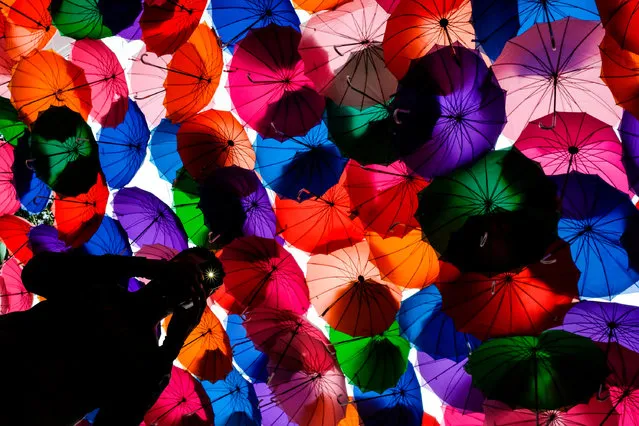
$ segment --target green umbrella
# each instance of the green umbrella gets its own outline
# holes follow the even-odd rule
[[[534,410],[552,410],[588,401],[596,392],[609,374],[605,353],[588,338],[558,330],[549,330],[537,337],[523,336],[499,338],[485,342],[470,355],[465,368],[472,377],[473,385],[482,391],[487,398],[501,401],[514,407],[522,407]]]
[[[491,273],[504,272],[541,259],[549,245],[557,238],[557,227],[558,217],[555,184],[545,176],[539,165],[513,148],[490,153],[470,167],[457,170],[448,176],[438,177],[419,194],[419,206],[415,215],[422,228],[423,236],[444,258],[463,270]]]
[[[142,3],[134,0],[52,0],[50,10],[54,24],[61,34],[78,40],[86,38],[93,39],[99,39],[112,36],[132,25],[142,8]]]
[[[173,206],[176,214],[180,219],[190,240],[196,245],[200,247],[208,247],[208,239],[209,231],[204,222],[204,217],[198,206],[200,200],[199,187],[196,181],[184,169],[180,169],[178,172],[172,188],[173,194]]]
[[[399,324],[395,322],[384,333],[371,337],[354,337],[330,328],[329,333],[329,339],[335,349],[338,362],[344,374],[362,391],[372,391],[380,393],[395,386],[406,370],[408,355],[410,348],[409,342],[400,336]]]
[[[19,139],[25,134],[27,127],[19,118],[17,110],[14,108],[9,99],[4,98],[0,98],[0,139],[8,142],[15,147],[17,144]]]
[[[87,192],[95,182],[100,166],[98,155],[98,147],[90,127],[79,114],[66,107],[51,107],[39,115],[33,126],[30,138],[32,161],[37,176],[51,187],[54,191],[66,196],[75,196]]]

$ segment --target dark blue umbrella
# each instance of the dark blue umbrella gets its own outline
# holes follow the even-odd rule
[[[255,348],[254,344],[247,336],[246,330],[243,326],[243,319],[238,315],[233,314],[227,317],[227,321],[226,332],[229,338],[233,353],[233,358],[235,362],[244,373],[254,382],[266,382],[268,378],[268,373],[266,368],[268,363],[268,356]]]
[[[403,335],[420,350],[436,359],[447,358],[458,362],[466,358],[472,349],[480,345],[480,341],[471,335],[459,332],[455,328],[453,319],[449,316],[442,312],[442,297],[436,286],[432,285],[425,288],[402,302],[397,317]]]
[[[257,396],[252,384],[245,380],[237,370],[232,370],[224,380],[220,380],[213,383],[206,381],[202,382],[205,391],[210,398],[213,410],[215,414],[214,418],[216,426],[224,426],[239,425],[238,419],[249,420],[257,425],[261,424],[261,414],[259,409]],[[245,416],[238,416],[238,413],[243,413]],[[250,425],[250,422],[241,425]]]
[[[147,145],[150,135],[144,115],[135,102],[129,100],[128,110],[123,121],[115,128],[103,127],[98,135],[99,156],[101,167],[110,188],[121,188],[128,184],[137,172],[145,158]]]
[[[123,256],[131,256],[132,252],[127,235],[118,221],[107,216],[104,216],[100,226],[90,239],[84,244],[84,248],[87,253],[98,256],[107,254]]]
[[[14,150],[14,163],[12,168],[14,175],[14,181],[17,193],[23,208],[32,214],[37,214],[44,210],[50,202],[51,190],[47,184],[36,176],[35,171],[28,167],[27,162],[31,157],[29,148],[28,137],[17,139],[17,144]]]
[[[557,184],[561,198],[561,216],[558,226],[558,236],[570,244],[572,257],[581,274],[578,285],[580,297],[602,297],[611,298],[623,292],[639,280],[639,273],[635,267],[639,262],[639,250],[636,246],[639,241],[639,212],[626,195],[608,184],[597,175],[588,175],[575,172],[565,175],[560,175],[549,177]]]
[[[624,111],[621,122],[618,129],[622,143],[623,155],[622,160],[628,178],[628,182],[633,191],[639,192],[639,120],[627,111]]]
[[[421,387],[415,374],[413,366],[409,364],[407,370],[399,380],[396,386],[387,390],[381,394],[374,392],[362,392],[355,386],[354,391],[354,397],[358,412],[365,426],[418,426],[422,424],[423,408],[421,394]]]
[[[283,141],[272,139],[263,139],[258,135],[255,143],[256,163],[256,168],[268,187],[284,198],[297,199],[303,190],[316,196],[321,196],[339,181],[347,160],[341,156],[340,150],[328,138],[328,129],[324,123],[320,122],[305,135],[300,137],[287,138]]]
[[[176,179],[177,172],[184,166],[177,150],[177,135],[180,125],[171,123],[169,119],[163,119],[157,127],[152,132],[151,138],[149,142],[150,150],[150,160],[157,168],[161,178],[171,183]]]

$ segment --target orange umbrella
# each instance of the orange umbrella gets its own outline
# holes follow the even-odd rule
[[[291,0],[295,8],[300,9],[312,14],[325,10],[331,10],[336,8],[344,4],[351,2],[353,0]]]
[[[140,26],[142,30],[142,39],[145,43],[147,50],[160,56],[173,53],[187,41],[198,25],[206,6],[207,0],[187,0],[153,1],[146,0],[144,5],[144,9],[140,19]]]
[[[358,414],[356,406],[352,402],[348,402],[350,403],[346,407],[346,414],[344,418],[339,422],[337,426],[360,426],[361,420]]]
[[[369,247],[365,241],[352,246],[335,251],[327,255],[315,255],[310,258],[307,268],[307,278],[311,302],[321,317],[325,319],[332,328],[352,336],[371,336],[383,333],[392,324],[399,309],[401,293],[394,284],[382,280],[378,269],[369,259]]]
[[[600,47],[602,61],[601,70],[601,77],[612,93],[617,104],[635,116],[639,116],[639,55],[627,50],[622,49],[616,41],[607,33],[601,42]]]
[[[221,323],[211,310],[206,309],[199,323],[187,338],[181,351],[178,357],[178,361],[191,373],[201,380],[208,380],[212,382],[223,379],[232,369],[232,351],[229,339]],[[168,325],[168,320],[164,322]]]
[[[0,96],[5,97],[10,97],[8,90],[8,84],[11,78],[12,71],[15,61],[8,55],[6,47],[6,34],[5,32],[7,24],[5,15],[0,12]]]
[[[107,202],[109,195],[109,190],[104,181],[104,177],[99,172],[96,182],[86,193],[73,197],[69,197],[59,196],[54,199],[52,209],[55,219],[55,225],[59,232],[61,239],[71,246],[76,247],[80,246],[90,239],[100,226],[105,213]]]
[[[440,271],[437,253],[428,243],[422,240],[422,230],[414,229],[402,237],[396,237],[382,238],[378,233],[370,232],[365,236],[370,246],[370,260],[379,268],[382,279],[392,282],[402,289],[410,288],[421,289],[437,280]]]
[[[5,44],[6,54],[12,59],[17,61],[22,57],[30,55],[34,51],[41,49],[48,43],[56,32],[56,28],[52,26],[52,19],[48,8],[52,0],[5,0],[0,2],[0,5],[7,18],[5,30]]]
[[[243,126],[237,120],[232,113],[227,111],[207,110],[188,119],[182,123],[177,135],[178,150],[184,166],[191,176],[199,181],[204,180],[213,169],[235,165],[246,169],[253,170],[255,163],[255,153]]]
[[[51,106],[66,106],[70,109],[77,112],[86,120],[92,108],[91,88],[82,69],[62,57],[53,51],[47,50],[43,51],[37,51],[31,56],[23,59],[15,66],[9,88],[13,104],[25,121],[30,124],[35,121],[39,113],[46,110]]]
[[[32,224],[23,218],[11,215],[4,215],[0,217],[0,240],[6,246],[11,258],[12,256],[21,263],[25,264],[33,257],[33,253],[29,244],[28,236],[32,228]]]
[[[383,43],[384,56],[388,67],[399,80],[403,77],[409,68],[411,60],[424,56],[436,45],[452,45],[456,41],[469,48],[474,48],[473,40],[475,35],[471,20],[471,0],[402,0],[392,13],[388,21]]]

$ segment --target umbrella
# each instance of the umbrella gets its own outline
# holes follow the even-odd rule
[[[639,354],[614,343],[606,347],[608,358],[608,364],[612,372],[606,381],[611,402],[614,409],[609,410],[604,421],[610,419],[619,419],[619,425],[636,425],[639,417]]]
[[[629,111],[624,111],[621,122],[618,128],[618,131],[621,139],[623,152],[622,161],[625,170],[627,174],[627,181],[634,192],[639,192],[639,122]]]
[[[149,1],[144,1],[144,9],[140,21],[140,26],[142,30],[142,39],[145,43],[148,51],[160,56],[175,53],[189,38],[198,26],[206,5],[207,0],[178,0],[174,1],[158,2],[154,4]]]
[[[20,263],[24,265],[32,258],[33,254],[28,242],[29,234],[33,225],[26,220],[20,217],[11,215],[0,216],[0,240],[5,246],[9,256],[4,258],[3,264],[13,257]]]
[[[108,254],[123,256],[131,256],[132,253],[126,233],[118,221],[107,216],[104,216],[99,227],[87,242],[83,246],[84,250],[89,254],[97,256]]]
[[[201,380],[215,381],[220,380],[227,376],[232,370],[232,352],[229,340],[220,321],[210,309],[205,310],[198,325],[194,328],[186,339],[177,359],[187,370]]]
[[[562,329],[566,331],[586,337],[596,342],[601,342],[607,344],[615,343],[639,353],[639,307],[631,306],[615,303],[604,303],[592,301],[584,301],[577,304],[569,310],[564,318]]]
[[[67,196],[75,196],[87,192],[95,182],[95,178],[100,169],[98,154],[98,148],[91,129],[79,114],[66,107],[52,107],[40,114],[32,127],[31,140],[31,153],[32,157],[29,161],[33,166],[37,176],[49,185],[54,191]]]
[[[483,413],[464,412],[463,410],[458,410],[451,406],[448,405],[444,407],[444,425],[461,426],[483,426],[485,417]]]
[[[126,118],[127,108],[131,105],[127,101],[129,92],[125,75],[123,68],[114,52],[108,48],[104,42],[95,40],[79,40],[74,43],[71,52],[71,62],[83,69],[87,81],[96,83],[90,84],[92,103],[92,109],[90,115],[103,126],[114,127],[120,124]]]
[[[435,45],[427,55],[413,62],[405,76],[401,79],[397,97],[400,103],[404,96],[435,97],[440,112],[431,135],[419,139],[424,142],[416,151],[402,158],[412,170],[427,178],[446,175],[459,168],[469,166],[493,149],[506,121],[506,95],[478,52],[464,48],[459,42],[448,46]]]
[[[349,397],[349,403],[346,407],[346,412],[345,416],[336,426],[361,426],[361,420],[357,411],[356,407]]]
[[[29,137],[26,136],[19,139],[16,147],[14,151],[15,160],[13,164],[14,184],[22,206],[29,213],[34,214],[42,212],[47,206],[50,200],[51,190],[46,183],[37,177],[31,165],[27,160],[31,159],[31,150],[29,142]]]
[[[629,30],[638,24],[637,5],[637,0],[596,0],[596,4],[601,17],[601,21],[608,35],[623,49],[634,53],[639,54],[639,39],[633,30]]]
[[[132,62],[129,73],[132,98],[135,100],[145,116],[150,128],[160,125],[167,113],[164,103],[166,92],[164,84],[168,76],[168,65],[172,59],[172,55],[157,56],[147,50],[145,45],[131,60]]]
[[[313,14],[325,10],[332,10],[342,5],[350,2],[352,0],[292,0],[293,4],[297,9],[301,9],[311,14]]]
[[[362,166],[354,161],[350,161],[346,168],[346,180],[345,185],[349,195],[352,207],[366,229],[377,233],[385,238],[393,236],[401,237],[419,225],[414,216],[418,206],[418,193],[427,186],[427,181],[416,174],[402,161],[397,161],[387,166],[378,165]]]
[[[340,402],[340,398],[346,399],[346,386],[344,376],[336,365],[327,371],[324,362],[320,362],[319,369],[314,368],[312,364],[306,366],[304,370],[294,371],[280,369],[274,374],[269,383],[273,395],[270,403],[262,405],[261,410],[267,409],[273,404],[277,404],[289,418],[291,423],[301,426],[320,426],[337,424],[345,415],[346,408]]]
[[[113,200],[113,211],[123,227],[131,241],[140,247],[149,244],[161,244],[180,251],[188,248],[187,240],[183,226],[173,211],[156,196],[137,187],[119,189]]]
[[[15,213],[20,207],[20,202],[14,179],[14,173],[12,168],[14,161],[14,149],[8,142],[0,142],[0,215]]]
[[[295,29],[271,24],[263,28],[250,30],[246,37],[237,45],[229,67],[228,89],[236,111],[240,118],[263,137],[279,139],[280,140],[305,134],[320,121],[325,104],[323,97],[317,93],[311,81],[304,73],[304,65],[295,47],[299,44],[301,35]]]
[[[201,384],[188,373],[180,368],[173,366],[171,372],[171,378],[168,385],[151,408],[147,412],[144,417],[144,424],[162,426],[175,426],[184,425],[187,416],[195,416],[199,421],[211,424],[214,418],[209,399]]]
[[[248,338],[246,329],[243,325],[245,320],[240,316],[235,314],[227,315],[226,324],[226,331],[229,338],[233,353],[233,359],[241,371],[254,383],[265,383],[268,379],[267,367],[268,361],[268,356],[256,348],[252,340]]]
[[[334,251],[326,255],[322,254],[312,255],[308,263],[306,274],[311,302],[321,317],[333,328],[354,337],[368,337],[383,333],[391,326],[399,309],[401,293],[395,285],[382,280],[378,270],[369,260],[369,248],[367,242],[360,242],[351,246]]]
[[[171,183],[176,179],[179,170],[184,166],[178,153],[177,146],[177,134],[181,125],[172,123],[167,119],[163,119],[158,126],[153,129],[149,142],[150,152],[150,160],[157,168],[161,178]]]
[[[260,404],[259,407],[262,417],[262,425],[267,426],[289,426],[291,424],[287,415],[275,401],[274,398],[273,391],[270,387],[263,383],[255,383],[254,387]]]
[[[483,340],[493,337],[513,335],[535,335],[550,327],[558,325],[560,320],[573,302],[579,296],[577,284],[581,274],[573,262],[568,245],[562,243],[561,247],[550,251],[552,258],[526,266],[520,270],[500,274],[490,277],[477,273],[466,273],[453,282],[446,282],[438,284],[443,299],[443,311],[453,318],[457,330],[472,334]]]
[[[597,174],[609,184],[624,192],[628,190],[628,182],[622,161],[622,147],[616,134],[611,126],[585,113],[573,112],[558,112],[555,119],[557,124],[551,129],[546,129],[543,124],[552,121],[552,116],[543,117],[528,124],[515,143],[515,147],[532,160],[539,162],[547,175],[565,174],[574,171],[587,174]]]
[[[53,51],[47,50],[43,51],[37,51],[32,55],[21,60],[15,66],[9,86],[12,102],[20,115],[28,125],[35,122],[39,113],[52,106],[58,107],[65,106],[81,115],[85,120],[92,109],[91,83],[88,83],[83,69],[65,59]],[[100,84],[102,80],[96,80],[94,84]]]
[[[203,181],[211,171],[217,168],[235,165],[250,170],[255,167],[255,154],[245,129],[229,111],[206,110],[182,122],[177,134],[178,150],[185,168],[197,181]]]
[[[471,413],[479,413],[483,412],[484,395],[472,385],[472,377],[466,372],[465,367],[467,363],[467,358],[457,361],[446,358],[435,359],[423,352],[418,352],[417,357],[417,366],[422,376],[432,391],[446,404],[466,414]],[[445,424],[457,424],[447,422]]]
[[[601,60],[597,46],[603,35],[603,30],[598,22],[586,21],[568,17],[552,23],[556,48],[552,49],[552,42],[547,26],[542,24],[536,24],[524,33],[508,42],[492,68],[502,88],[507,91],[506,108],[508,120],[503,134],[510,139],[517,139],[524,128],[530,121],[552,114],[551,120],[544,122],[542,126],[551,128],[556,125],[556,113],[562,111],[585,112],[610,125],[616,124],[620,116],[620,109],[615,105],[610,92],[600,80]]]
[[[380,275],[383,280],[389,281],[398,286],[401,290],[410,289],[422,289],[435,281],[439,275],[440,270],[436,252],[428,243],[422,240],[422,234],[420,230],[412,229],[402,237],[392,237],[384,238],[373,232],[368,232],[365,236],[371,250],[370,260],[380,271]]]
[[[471,5],[470,0],[405,0],[399,2],[389,18],[383,42],[384,57],[389,69],[399,78],[403,78],[409,68],[411,60],[419,58],[426,54],[436,45],[451,45],[455,42],[459,42],[463,45],[469,47],[475,37],[474,30],[471,24]]]
[[[0,314],[3,315],[14,312],[24,311],[30,309],[33,303],[33,295],[26,290],[21,280],[22,269],[15,258],[11,258],[4,263],[0,269]]]
[[[77,39],[99,39],[112,36],[132,25],[135,20],[142,10],[142,5],[141,1],[119,0],[114,1],[96,0],[52,0],[50,9],[54,24],[63,35]]]
[[[268,369],[270,379],[282,369],[293,371],[304,370],[311,367],[315,372],[323,373],[332,369],[335,361],[328,341],[320,329],[315,326],[303,316],[287,310],[264,308],[256,308],[248,311],[244,325],[248,337],[256,346],[261,351],[268,355],[270,362]]]
[[[209,230],[205,223],[204,215],[199,207],[200,197],[199,187],[196,181],[186,172],[181,170],[173,182],[172,190],[173,196],[173,207],[177,216],[180,220],[190,241],[200,247],[208,247],[209,243]]]
[[[15,61],[11,59],[6,51],[6,33],[7,21],[6,16],[0,13],[0,34],[3,36],[0,40],[0,95],[3,97],[7,97],[8,93],[7,85],[11,78],[12,70]]]
[[[288,26],[298,31],[300,21],[289,0],[212,0],[209,7],[214,26],[225,46],[233,46],[247,36],[250,30],[262,28],[272,24],[280,26]]]
[[[476,42],[493,61],[497,59],[507,41],[519,34],[523,33],[536,23],[540,24],[540,30],[547,32],[552,41],[557,35],[552,22],[569,16],[585,20],[600,20],[594,0],[531,1],[523,0],[499,0],[487,2],[479,0],[471,0],[472,8],[472,21],[476,34]]]
[[[639,104],[637,101],[637,83],[639,74],[637,70],[639,60],[639,56],[635,53],[621,48],[610,35],[606,35],[601,42],[600,46],[601,56],[601,78],[605,83],[612,94],[618,106],[629,112],[635,116],[639,115]]]
[[[12,0],[2,2],[3,9],[3,13],[6,13],[6,21],[4,31],[4,44],[5,51],[9,58],[16,61],[22,57],[26,57],[30,55],[35,51],[41,49],[49,42],[56,32],[56,28],[52,24],[52,19],[49,10],[50,0]]]
[[[129,100],[126,114],[123,121],[115,128],[103,127],[97,135],[101,167],[110,188],[122,188],[130,182],[140,168],[144,160],[150,135],[144,116],[135,102]]]
[[[342,156],[339,149],[330,141],[327,126],[321,122],[308,131],[304,136],[287,138],[283,141],[257,136],[255,143],[256,169],[268,187],[282,198],[297,199],[301,191],[307,191],[317,196],[322,196],[339,181],[347,161]]]
[[[226,275],[224,283],[227,292],[231,295],[242,305],[250,309],[260,306],[274,309],[289,310],[298,314],[303,314],[309,308],[309,294],[302,271],[291,254],[274,240],[255,236],[237,238],[225,247],[220,258],[222,262]]]
[[[109,190],[101,174],[97,174],[93,185],[86,193],[73,197],[66,197],[59,195],[53,199],[53,205],[51,209],[55,219],[55,225],[59,232],[62,240],[74,247],[78,247],[88,241],[100,226],[106,210],[107,201],[109,196]]]
[[[361,109],[388,101],[396,91],[397,80],[384,63],[382,42],[389,14],[373,0],[355,0],[344,4],[333,10],[312,16],[303,26],[302,38],[298,48],[304,62],[306,75],[312,80],[319,93],[330,98],[338,105],[346,105]]]
[[[399,3],[400,0],[377,0],[377,3],[381,5],[388,13],[392,13]]]
[[[350,198],[345,186],[345,174],[341,175],[340,181],[320,196],[301,190],[297,199],[284,199],[279,197],[275,198],[275,211],[279,233],[287,242],[296,248],[312,254],[326,254],[344,247],[349,247],[363,239],[363,227],[356,213],[352,210]]]
[[[209,382],[203,382],[204,389],[211,401],[211,405],[215,416],[215,425],[223,426],[233,424],[241,425],[253,422],[258,426],[261,421],[261,416],[258,406],[258,399],[251,383],[247,382],[237,370],[233,369],[223,380],[219,380],[213,383]],[[230,423],[230,418],[239,413],[243,413],[247,416],[245,419],[247,423]]]
[[[470,352],[480,344],[479,340],[471,335],[458,331],[455,327],[452,318],[442,311],[442,297],[436,286],[429,286],[408,298],[401,305],[397,318],[402,334],[421,351],[426,353],[435,359],[445,358],[460,362],[467,358]]]
[[[14,146],[17,146],[18,142],[27,130],[27,126],[22,122],[19,116],[18,111],[14,108],[9,99],[4,98],[0,98],[0,140],[5,141]]]
[[[420,193],[420,202],[416,216],[422,227],[424,237],[437,251],[445,256],[460,269],[491,274],[507,271],[541,259],[549,246],[556,238],[556,187],[544,174],[538,164],[525,157],[517,150],[513,148],[490,153],[471,167],[460,169],[447,176],[437,178]]]
[[[611,298],[627,289],[639,279],[639,272],[632,267],[637,264],[637,252],[631,244],[639,229],[635,226],[639,217],[639,213],[626,194],[622,193],[609,185],[596,175],[588,175],[572,172],[571,174],[554,176],[553,179],[562,190],[563,196],[561,210],[562,215],[558,227],[559,237],[570,244],[573,259],[581,274],[578,285],[580,297],[604,297]]]
[[[372,391],[380,393],[394,386],[405,372],[407,367],[410,344],[400,336],[399,325],[395,321],[389,329],[378,335],[371,337],[353,337],[333,329],[329,329],[329,338],[335,350],[338,363],[347,378],[362,391]]]
[[[412,365],[408,363],[408,367],[395,386],[381,393],[371,392],[363,392],[356,387],[354,391],[355,402],[359,414],[365,426],[417,426],[421,425],[423,409],[421,395],[421,387],[416,376]]]
[[[589,339],[559,330],[552,330],[542,333],[539,337],[523,336],[498,338],[485,342],[470,354],[466,369],[473,378],[473,384],[482,391],[487,398],[497,400],[512,406],[517,406],[537,410],[553,410],[587,401],[598,389],[608,373],[605,354]]]
[[[28,243],[34,254],[45,252],[66,252],[72,250],[72,247],[60,239],[60,234],[58,230],[52,226],[46,224],[45,223],[32,227],[28,235]]]

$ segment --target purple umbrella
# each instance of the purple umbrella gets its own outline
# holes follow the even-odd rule
[[[440,107],[441,114],[434,127],[431,138],[413,153],[402,159],[417,173],[427,178],[448,174],[457,168],[469,165],[494,148],[497,140],[506,122],[505,95],[494,76],[477,51],[467,49],[456,43],[451,46],[437,46],[427,55],[413,63],[406,77],[401,80],[398,98],[404,93],[413,91],[421,98],[426,98],[428,94],[435,95]]]
[[[140,25],[140,21],[142,14],[142,10],[131,26],[119,32],[117,35],[118,36],[128,41],[140,40],[142,35],[142,31]]]
[[[436,360],[423,352],[418,352],[418,363],[417,365],[422,376],[436,395],[445,403],[465,413],[474,412],[483,412],[483,407],[484,397],[481,392],[472,385],[472,377],[465,371],[464,367],[467,362],[467,358],[459,362],[444,358]]]
[[[45,252],[66,252],[72,248],[60,239],[58,230],[51,226],[44,224],[32,228],[29,233],[29,244],[34,254]]]
[[[254,388],[257,396],[262,417],[262,426],[288,426],[293,424],[289,422],[288,417],[280,407],[276,404],[274,395],[270,387],[264,383],[254,383]]]
[[[140,247],[151,244],[160,244],[180,251],[188,248],[186,234],[180,221],[170,207],[164,203],[154,195],[137,187],[119,189],[113,200],[113,208],[114,212],[131,241]]]
[[[605,303],[590,301],[585,301],[577,304],[569,310],[564,319],[562,329],[566,331],[586,337],[596,342],[610,343],[615,342],[639,353],[639,308],[637,307],[614,303]]]
[[[627,111],[624,111],[620,125],[618,129],[622,143],[623,156],[622,159],[626,172],[628,178],[628,182],[630,186],[635,193],[639,193],[639,120]]]

